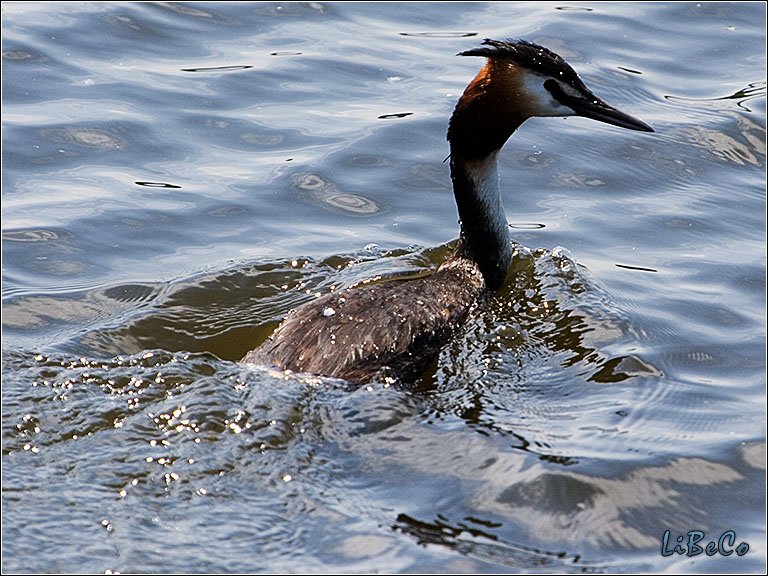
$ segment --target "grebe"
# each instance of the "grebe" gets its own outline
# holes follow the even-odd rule
[[[450,146],[450,172],[460,220],[460,236],[454,253],[431,275],[415,279],[390,281],[328,294],[291,311],[266,342],[245,356],[241,362],[276,366],[281,369],[336,377],[359,384],[379,377],[391,377],[406,382],[417,379],[463,321],[481,296],[496,291],[504,283],[512,258],[507,219],[503,210],[497,172],[497,154],[514,131],[529,117],[583,116],[630,130],[654,132],[649,125],[614,108],[595,96],[562,58],[546,48],[527,41],[497,41],[486,39],[481,46],[458,55],[486,57],[486,64],[463,92],[450,119],[447,135]]]

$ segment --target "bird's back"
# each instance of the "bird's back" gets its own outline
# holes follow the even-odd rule
[[[475,265],[464,259],[450,261],[430,276],[407,280],[395,280],[328,294],[291,312],[269,340],[243,357],[243,362],[272,365],[297,372],[327,375],[355,382],[367,382],[380,375],[407,381],[417,378],[464,320],[475,301],[485,289],[485,282]]]

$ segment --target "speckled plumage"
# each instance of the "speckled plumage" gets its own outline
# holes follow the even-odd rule
[[[371,381],[376,375],[389,376],[405,381],[416,379],[464,320],[475,301],[486,290],[483,277],[471,262],[459,259],[451,261],[433,274],[416,279],[387,281],[362,287],[333,292],[306,304],[290,313],[266,343],[244,357],[243,362],[274,365],[297,372],[331,375],[353,382]]]

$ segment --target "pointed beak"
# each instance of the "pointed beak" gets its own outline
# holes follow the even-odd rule
[[[566,104],[571,108],[579,115],[609,124],[628,129],[649,132],[654,132],[653,128],[644,122],[613,107],[591,94],[591,98],[567,98]]]
[[[575,87],[579,94],[575,95],[566,93],[555,80],[549,79],[543,85],[557,101],[570,108],[578,115],[627,129],[649,132],[655,132],[650,126],[642,121],[627,114],[611,106],[596,96],[581,82]]]

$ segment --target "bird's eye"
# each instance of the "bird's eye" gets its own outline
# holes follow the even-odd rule
[[[568,97],[559,82],[553,79],[547,79],[543,84],[544,89],[548,91],[553,99],[558,102],[562,104],[567,104]]]
[[[550,93],[554,94],[561,91],[561,90],[556,80],[549,79],[544,82],[543,86]]]

